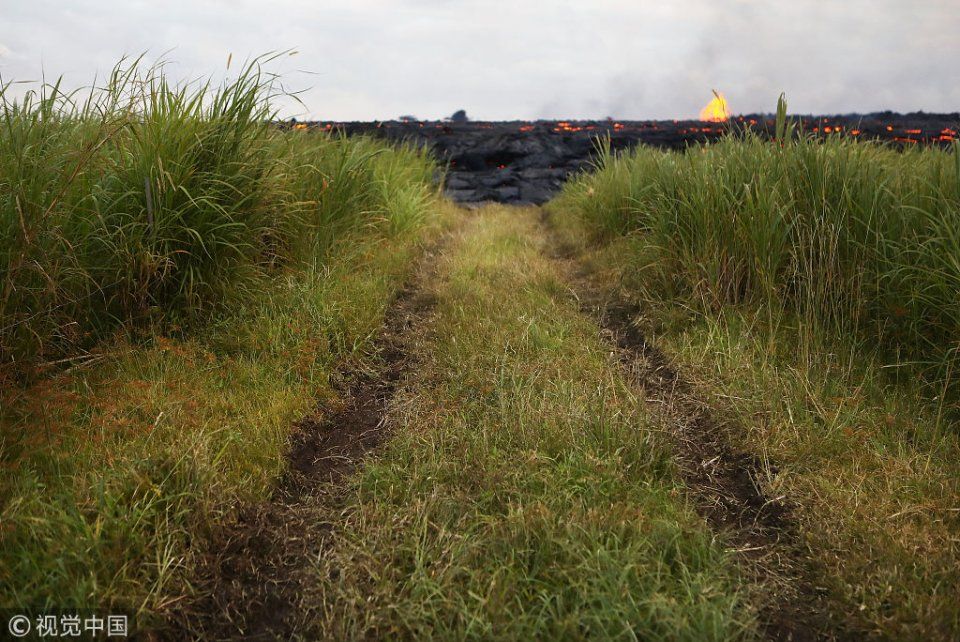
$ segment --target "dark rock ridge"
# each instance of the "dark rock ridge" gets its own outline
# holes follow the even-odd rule
[[[449,196],[459,202],[543,203],[554,196],[568,177],[591,167],[601,140],[608,140],[612,150],[622,150],[641,144],[667,149],[682,149],[689,145],[715,140],[731,127],[752,129],[768,136],[775,126],[770,115],[737,116],[728,123],[693,121],[557,121],[465,122],[437,121],[327,122],[302,123],[297,126],[343,132],[349,135],[365,134],[427,146],[442,160],[448,163],[446,190]],[[804,130],[821,136],[840,135],[886,140],[902,146],[923,145],[951,145],[960,130],[960,113],[942,114],[880,112],[872,114],[801,118]]]

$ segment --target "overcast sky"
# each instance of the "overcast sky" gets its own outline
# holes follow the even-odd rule
[[[223,74],[229,53],[236,60],[270,51],[295,49],[298,53],[275,64],[290,89],[302,89],[306,109],[288,104],[285,116],[369,120],[411,114],[423,118],[443,117],[462,107],[475,119],[562,117],[674,118],[696,115],[714,87],[725,93],[734,112],[772,111],[779,93],[786,91],[792,112],[810,113],[892,110],[960,111],[960,0],[597,0],[547,2],[536,0],[103,0],[0,0],[0,74],[5,82],[63,75],[69,85],[80,86],[110,68],[122,55],[148,52],[154,59],[167,51],[171,72],[182,78]]]

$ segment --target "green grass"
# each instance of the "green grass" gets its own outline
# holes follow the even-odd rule
[[[577,211],[592,238],[602,241],[633,233],[643,234],[644,248],[634,259],[645,273],[644,283],[660,298],[677,297],[714,312],[725,304],[751,304],[794,313],[811,335],[849,337],[869,347],[883,346],[882,360],[892,378],[913,379],[920,375],[929,385],[927,397],[936,398],[944,416],[956,417],[960,374],[957,348],[960,341],[960,193],[960,145],[949,151],[931,148],[901,150],[837,136],[822,140],[789,134],[783,105],[779,124],[781,144],[771,144],[755,135],[731,136],[714,145],[694,147],[686,153],[662,152],[644,146],[619,156],[607,153],[599,160],[599,170],[569,184],[557,202],[557,208]]]
[[[313,611],[318,630],[307,634],[331,639],[615,639],[726,640],[750,636],[754,616],[736,587],[735,569],[704,523],[686,505],[672,469],[668,447],[649,426],[643,400],[625,379],[592,320],[582,314],[553,262],[544,256],[545,237],[535,221],[536,212],[493,208],[477,214],[441,260],[433,290],[438,307],[414,355],[417,360],[397,399],[392,438],[382,453],[359,473],[331,552],[322,559],[314,592],[303,597],[303,608]]]
[[[120,326],[192,323],[224,303],[240,300],[267,285],[278,267],[311,260],[317,252],[348,230],[385,217],[396,230],[418,224],[436,167],[426,155],[411,148],[389,151],[373,141],[344,140],[312,132],[283,131],[271,124],[275,79],[261,69],[270,59],[258,59],[218,88],[206,83],[171,84],[160,67],[145,68],[138,60],[121,62],[102,86],[68,95],[58,85],[44,86],[14,102],[11,85],[0,86],[0,366],[9,378],[29,376],[39,363],[77,356]]]
[[[779,466],[776,474],[768,477],[767,495],[788,497],[796,506],[807,554],[821,573],[817,584],[830,590],[837,612],[848,614],[856,627],[890,639],[954,640],[960,632],[960,611],[957,600],[960,583],[960,442],[954,434],[937,431],[937,414],[920,403],[921,383],[891,386],[876,360],[850,351],[809,353],[798,338],[798,324],[782,321],[770,329],[765,313],[727,309],[721,317],[704,316],[675,324],[658,337],[662,347],[675,356],[709,401],[741,428],[733,438],[740,446]]]
[[[786,497],[794,506],[807,556],[839,613],[847,613],[853,629],[890,639],[955,639],[960,631],[960,543],[955,535],[960,529],[960,442],[956,429],[955,349],[959,335],[955,290],[958,197],[957,150],[904,151],[836,138],[821,142],[800,138],[781,145],[747,137],[675,154],[640,148],[620,158],[606,157],[599,171],[571,183],[551,206],[551,221],[608,296],[636,303],[643,332],[674,358],[681,371],[726,421],[731,442],[777,467],[764,479],[765,495]]]
[[[168,86],[159,70],[139,70],[134,64],[77,107],[54,87],[19,104],[3,103],[0,137],[0,328],[4,378],[0,391],[0,607],[35,612],[67,608],[123,609],[136,614],[141,625],[156,621],[192,594],[191,575],[208,534],[231,520],[238,505],[266,498],[283,470],[291,425],[321,401],[336,396],[333,379],[341,368],[366,368],[388,304],[406,281],[426,239],[448,218],[433,183],[435,164],[421,152],[364,139],[344,139],[311,132],[283,131],[268,124],[270,84],[254,64],[224,88]]]
[[[379,330],[386,305],[407,279],[425,230],[436,227],[432,224],[401,236],[372,229],[346,237],[315,267],[277,278],[268,292],[236,306],[183,338],[158,337],[139,347],[122,340],[101,348],[99,362],[45,379],[26,390],[5,389],[2,399],[0,462],[4,472],[0,489],[0,604],[5,608],[121,607],[139,614],[144,624],[190,593],[190,572],[207,532],[228,522],[237,505],[265,498],[284,467],[290,426],[321,400],[335,397],[331,378],[342,367],[363,368],[372,357],[371,342]]]

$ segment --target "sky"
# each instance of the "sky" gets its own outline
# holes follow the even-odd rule
[[[179,79],[218,78],[236,69],[238,61],[267,52],[292,51],[269,65],[304,104],[288,99],[277,103],[283,116],[338,120],[376,120],[408,115],[438,119],[464,108],[473,119],[596,118],[644,119],[694,117],[716,88],[725,94],[734,113],[771,112],[781,91],[786,93],[792,113],[829,114],[886,110],[960,112],[960,0],[604,0],[547,2],[536,0],[98,0],[0,0],[0,77],[4,82],[62,78],[67,86],[82,86],[108,71],[122,56],[146,53],[148,60],[168,60],[167,72]],[[25,91],[27,84],[16,84],[9,92]]]

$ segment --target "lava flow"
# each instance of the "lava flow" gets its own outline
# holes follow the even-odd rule
[[[724,122],[729,120],[729,107],[727,101],[721,92],[714,91],[714,98],[700,111],[699,120],[709,122]]]
[[[640,144],[671,150],[682,150],[719,140],[725,135],[739,136],[748,130],[765,139],[773,139],[776,126],[775,114],[747,114],[731,116],[729,104],[718,91],[696,120],[633,121],[608,119],[602,120],[519,121],[499,122],[475,121],[416,121],[410,120],[340,123],[335,122],[289,123],[293,129],[336,131],[352,135],[373,135],[427,147],[450,166],[445,179],[446,194],[460,202],[545,203],[557,193],[567,179],[593,167],[598,149],[610,148],[615,154]],[[944,147],[956,145],[960,128],[960,113],[943,114],[879,112],[875,113],[826,116],[795,116],[799,132],[818,139],[846,137],[872,141],[887,141],[898,148],[926,145]],[[735,126],[726,125],[734,119]]]

